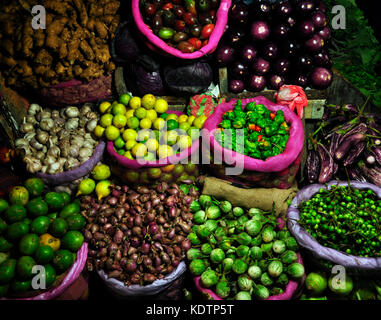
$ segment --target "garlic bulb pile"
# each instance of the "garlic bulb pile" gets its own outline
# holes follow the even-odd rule
[[[44,109],[37,104],[31,104],[20,128],[20,132],[24,133],[24,137],[15,141],[15,146],[22,155],[28,172],[33,173],[39,172],[53,174],[71,170],[80,165],[91,157],[98,142],[92,138],[92,133],[98,121],[98,114],[92,111],[92,104],[86,103],[80,108],[73,106],[69,106],[59,110]]]

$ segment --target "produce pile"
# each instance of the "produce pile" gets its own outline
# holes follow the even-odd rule
[[[44,182],[37,178],[31,178],[25,181],[24,186],[15,186],[11,190],[7,199],[0,199],[0,296],[10,296],[31,290],[31,280],[37,274],[32,272],[32,268],[36,265],[44,265],[46,274],[46,288],[49,289],[54,283],[58,276],[62,274],[72,266],[76,259],[76,254],[84,242],[84,237],[81,232],[85,224],[85,219],[80,213],[80,206],[78,201],[72,202],[68,193],[46,192]]]
[[[249,6],[242,2],[237,2],[231,7],[229,17],[229,28],[225,33],[216,51],[215,56],[219,66],[228,66],[229,90],[234,93],[240,93],[245,89],[249,91],[261,91],[266,88],[278,90],[284,84],[295,84],[304,88],[309,87],[320,89],[326,89],[332,82],[331,61],[326,49],[330,36],[330,31],[324,1],[288,1],[278,1],[273,4],[268,1],[254,1]]]
[[[183,115],[178,116],[174,113],[167,113],[168,109],[168,105],[167,101],[161,98],[157,98],[151,94],[146,94],[141,98],[137,96],[132,97],[127,94],[123,94],[119,101],[100,103],[99,110],[103,114],[100,118],[98,124],[93,133],[99,138],[104,136],[108,141],[113,141],[116,152],[132,160],[137,159],[144,159],[147,161],[153,161],[171,156],[183,150],[191,147],[193,141],[199,138],[199,131],[202,127],[206,119],[204,115],[198,117]]]
[[[139,2],[141,12],[145,23],[152,29],[153,33],[166,42],[170,46],[174,47],[185,53],[191,53],[201,48],[207,44],[208,40],[214,29],[216,18],[216,10],[218,9],[220,0],[176,0],[171,2],[159,0],[145,0]]]
[[[271,213],[252,208],[246,211],[240,207],[233,207],[229,201],[218,201],[207,195],[201,195],[198,201],[191,202],[191,210],[194,214],[194,227],[188,237],[193,247],[187,253],[187,257],[190,262],[189,269],[193,276],[201,276],[201,283],[203,287],[212,289],[222,299],[249,300],[253,298],[261,300],[267,299],[271,295],[278,295],[283,293],[290,279],[299,280],[304,276],[304,266],[298,262],[297,250],[299,245],[286,229],[277,230],[277,224],[276,217]]]
[[[6,0],[1,0],[0,5],[2,11],[0,15],[0,63],[8,85],[20,88],[27,87],[35,88],[48,87],[66,81],[74,79],[82,80],[86,82],[104,75],[109,74],[115,69],[115,65],[111,60],[108,41],[112,39],[119,23],[119,17],[117,13],[120,5],[120,1],[108,0],[67,0],[61,1],[49,0],[39,1],[31,0],[19,2],[10,2]],[[46,10],[46,29],[33,30],[31,10],[34,5],[42,5]]]
[[[70,106],[56,110],[52,110],[48,108],[43,108],[37,104],[31,104],[24,119],[24,123],[21,126],[20,131],[25,134],[24,137],[16,140],[15,145],[16,149],[21,155],[23,160],[26,164],[27,171],[31,173],[42,173],[55,174],[60,172],[69,171],[79,166],[86,161],[90,159],[98,142],[93,138],[92,133],[96,126],[99,117],[97,113],[92,111],[91,104],[84,104],[80,109],[74,106]]]
[[[149,284],[158,279],[162,279],[174,270],[184,258],[191,245],[190,241],[187,237],[191,230],[193,216],[189,208],[190,204],[198,197],[198,191],[192,187],[186,194],[179,185],[162,182],[154,188],[142,187],[132,188],[127,186],[109,185],[109,194],[99,200],[91,195],[81,197],[81,208],[85,213],[87,221],[85,229],[85,238],[90,247],[87,265],[88,270],[104,270],[110,278],[115,278],[123,282],[127,285],[137,284],[144,285]]]
[[[377,257],[381,256],[381,238],[380,225],[381,201],[372,190],[360,190],[350,187],[332,185],[330,190],[322,188],[311,199],[304,202],[299,206],[300,214],[300,220],[297,222],[313,237],[322,245],[328,247],[353,255],[368,257]]]
[[[335,178],[346,181],[348,178],[364,182],[367,181],[381,187],[381,118],[379,114],[363,112],[366,104],[360,109],[353,105],[327,105],[325,108],[325,113],[322,120],[314,134],[310,138],[310,145],[306,165],[306,175],[309,183],[326,183]]]
[[[275,113],[271,112],[262,104],[257,104],[253,102],[248,103],[243,110],[241,99],[237,101],[233,110],[227,112],[223,115],[223,119],[219,125],[220,130],[214,135],[219,144],[224,147],[257,159],[265,160],[270,157],[275,156],[283,152],[288,141],[290,128],[284,118],[283,110],[279,110]]]

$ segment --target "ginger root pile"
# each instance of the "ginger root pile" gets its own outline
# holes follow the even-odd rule
[[[114,70],[115,66],[111,59],[109,48],[109,41],[113,38],[120,19],[118,12],[120,1],[110,0],[25,0],[20,1],[0,0],[0,68],[6,80],[7,85],[20,88],[25,86],[35,88],[48,87],[74,78],[87,82],[95,78],[108,74]],[[33,29],[31,9],[35,5],[43,5],[46,10],[46,29]]]

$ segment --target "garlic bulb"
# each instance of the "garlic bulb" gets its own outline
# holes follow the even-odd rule
[[[82,164],[83,163],[89,160],[91,158],[89,156],[81,157],[80,155],[79,160]]]
[[[51,119],[51,113],[48,111],[44,110],[37,113],[36,117],[37,121],[41,122],[41,120],[46,119]]]
[[[67,139],[68,135],[69,137],[69,132],[67,130],[63,129],[61,129],[57,134],[58,139],[60,140]]]
[[[37,135],[36,134],[35,132],[29,132],[31,133],[27,133],[24,137],[24,139],[30,142],[32,139],[33,138]]]
[[[36,159],[40,160],[40,161],[45,159],[45,153],[42,151],[38,151],[35,155]]]
[[[55,191],[60,193],[65,192],[69,194],[70,196],[72,193],[72,191],[68,186],[62,185],[58,186],[57,185],[54,189]]]
[[[41,143],[41,144],[45,144],[47,143],[49,139],[49,135],[46,131],[40,130],[38,128],[36,136],[37,141]]]
[[[85,140],[83,136],[79,135],[78,136],[74,136],[71,140],[71,144],[74,145],[78,146],[80,149],[83,145]]]
[[[65,129],[68,130],[76,130],[78,128],[79,124],[79,119],[77,118],[72,118],[68,120],[65,124]]]
[[[91,148],[82,147],[81,149],[80,147],[79,153],[79,157],[83,158],[90,157],[92,155],[93,151]]]
[[[49,165],[48,164],[47,173],[49,174],[53,174],[57,173],[60,169],[61,167],[59,163],[58,162],[54,162],[56,163],[53,163]]]
[[[51,118],[54,120],[58,119],[59,117],[60,119],[60,115],[58,110],[53,110],[51,114]]]
[[[40,171],[43,173],[46,173],[48,166],[44,165],[44,167],[43,165]]]
[[[79,163],[78,159],[74,158],[68,158],[64,166],[66,170],[70,170],[80,165],[80,161]]]
[[[85,103],[82,108],[81,107],[80,114],[81,116],[85,116],[87,113],[92,111],[92,105],[89,103]]]
[[[93,132],[94,130],[97,125],[98,120],[96,119],[92,119],[88,121],[86,125],[86,128],[88,132]]]
[[[33,116],[37,114],[41,109],[41,107],[37,104],[32,103],[32,105],[31,103],[28,109],[28,114]]]
[[[51,157],[58,158],[60,155],[61,151],[59,147],[57,146],[53,146],[48,149],[47,154],[49,156],[53,156]]]
[[[22,138],[20,138],[15,141],[15,146],[16,148],[29,147],[29,143],[26,139]]]
[[[58,164],[59,163],[61,168],[63,168],[65,164],[67,161],[67,159],[65,158],[59,158],[58,160]]]
[[[27,123],[22,124],[21,128],[20,126],[20,131],[23,133],[29,133],[34,131],[34,127],[33,124],[29,123],[25,122]]]
[[[65,115],[69,118],[74,118],[79,117],[80,114],[78,108],[73,106],[69,106],[71,107],[67,107],[65,111]]]
[[[33,173],[39,172],[42,168],[42,166],[41,161],[31,156],[28,155],[24,157],[24,162],[26,163],[26,167],[28,172]]]
[[[36,118],[32,115],[28,115],[25,117],[26,123],[29,123],[33,125],[33,124],[37,123],[37,122]]]
[[[46,165],[50,165],[57,162],[56,158],[50,155],[49,155],[43,160],[43,164]]]
[[[49,148],[58,144],[58,138],[55,134],[54,136],[50,136],[49,140],[47,144]]]
[[[40,121],[40,127],[42,130],[49,131],[53,128],[54,124],[54,120],[50,118],[45,118]]]
[[[60,128],[62,128],[65,124],[65,119],[61,117],[54,119],[54,126],[56,126]]]
[[[74,158],[78,157],[80,148],[77,145],[73,144],[69,147],[68,154],[69,156]]]
[[[43,148],[40,150],[45,153],[46,153],[48,149],[46,145],[43,145]]]
[[[61,156],[66,157],[68,156],[68,153],[71,145],[70,144],[69,140],[65,139],[66,140],[62,140],[58,143],[58,147],[59,147],[61,152]]]
[[[92,111],[87,113],[85,114],[87,115],[85,115],[87,119],[91,120],[94,119],[98,119],[98,117],[97,113],[96,113]]]
[[[33,137],[30,141],[30,145],[37,150],[42,150],[43,146],[42,144],[37,141],[35,137]]]

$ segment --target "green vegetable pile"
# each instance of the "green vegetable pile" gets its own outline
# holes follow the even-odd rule
[[[256,104],[253,102],[247,104],[245,110],[243,110],[241,100],[238,100],[233,110],[227,112],[223,115],[223,119],[219,125],[219,129],[215,135],[217,141],[223,147],[248,156],[258,159],[265,160],[270,157],[278,155],[284,151],[289,137],[290,128],[286,122],[284,116],[283,111],[279,110],[275,113],[271,112],[262,104]]]
[[[332,185],[330,190],[320,188],[319,192],[311,199],[302,203],[299,208],[300,212],[300,219],[298,222],[322,245],[354,255],[366,257],[377,257],[381,256],[381,231],[380,227],[381,217],[381,201],[372,190],[359,190],[349,186],[338,186]]]
[[[222,299],[248,300],[255,299],[264,300],[270,296],[282,294],[290,279],[300,279],[304,274],[304,266],[297,262],[297,257],[298,244],[286,229],[278,230],[275,216],[270,212],[264,212],[255,208],[245,210],[240,207],[233,207],[229,201],[218,201],[207,195],[201,195],[198,202],[192,201],[191,209],[194,213],[194,225],[191,232],[188,236],[192,244],[192,248],[187,252],[187,258],[190,262],[189,267],[193,276],[201,276],[201,285],[214,291]]]

